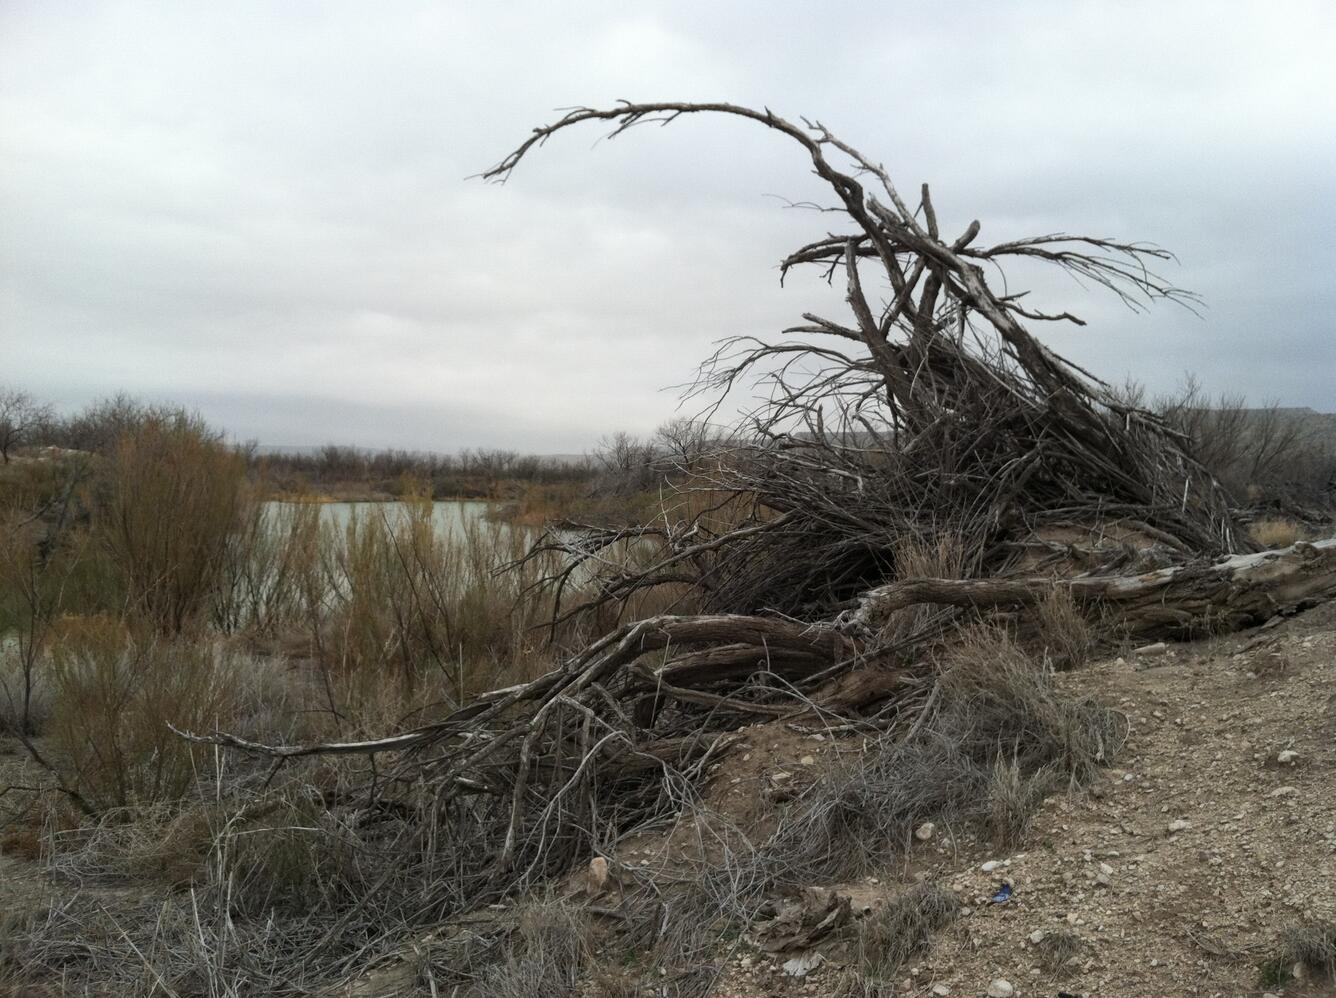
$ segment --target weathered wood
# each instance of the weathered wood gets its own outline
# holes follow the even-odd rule
[[[1232,556],[1209,562],[1198,561],[1135,575],[1093,575],[1064,579],[1036,577],[971,580],[906,579],[875,588],[866,593],[849,622],[876,633],[895,611],[918,605],[933,604],[972,608],[1031,606],[1043,600],[1057,588],[1067,589],[1078,604],[1092,609],[1109,610],[1129,637],[1189,637],[1208,632],[1230,631],[1259,624],[1277,614],[1290,613],[1336,597],[1336,538],[1315,542],[1299,542],[1287,548]]]

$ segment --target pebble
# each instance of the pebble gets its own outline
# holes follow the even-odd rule
[[[1183,819],[1177,819],[1168,823],[1167,830],[1171,834],[1186,830],[1191,827],[1191,823]]]
[[[1292,786],[1281,786],[1270,792],[1268,796],[1274,798],[1296,796],[1299,792],[1297,788]]]
[[[925,822],[916,829],[915,836],[919,841],[929,841],[933,836],[935,832],[935,824],[931,822]]]
[[[989,985],[986,992],[989,998],[1011,998],[1015,993],[1015,988],[1010,982],[1001,978],[993,980]]]
[[[1277,757],[1277,762],[1284,765],[1293,765],[1299,757],[1299,752],[1288,749],[1280,752]]]
[[[800,765],[807,766],[811,766],[815,764],[815,758],[811,755],[803,755],[799,761]]]
[[[601,893],[606,886],[609,875],[609,865],[606,858],[600,856],[592,859],[589,864],[588,873],[589,888],[592,893]]]
[[[991,860],[982,864],[980,868],[981,872],[990,873],[998,869],[1001,864],[995,860]]]
[[[1037,945],[1047,936],[1043,929],[1037,929],[1029,934],[1029,941],[1033,944]]]
[[[1168,651],[1168,645],[1164,642],[1156,642],[1156,643],[1145,645],[1134,650],[1134,655],[1141,657],[1149,657],[1161,655]]]
[[[939,998],[944,998],[952,993],[950,987],[944,984],[937,984],[933,986],[931,993]]]

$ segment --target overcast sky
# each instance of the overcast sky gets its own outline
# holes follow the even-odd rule
[[[1045,328],[1047,342],[1111,380],[1130,375],[1162,391],[1193,369],[1210,388],[1336,411],[1336,3],[1315,2],[971,2],[941,3],[667,2],[90,3],[0,0],[0,382],[18,383],[68,409],[119,390],[193,406],[237,436],[276,445],[339,442],[447,450],[482,445],[544,451],[582,451],[608,430],[647,431],[675,412],[674,390],[719,337],[771,333],[809,309],[839,312],[839,295],[808,279],[779,288],[775,266],[786,250],[824,233],[831,219],[783,205],[821,195],[797,146],[743,122],[688,121],[599,143],[593,129],[557,137],[501,187],[470,180],[563,106],[633,100],[728,100],[816,118],[887,165],[905,190],[929,180],[946,227],[982,221],[982,242],[1062,229],[1157,242],[1180,255],[1169,276],[1206,299],[1201,318],[1167,305],[1138,316],[1066,280],[1040,282],[1043,297],[1092,320],[1086,329]]]

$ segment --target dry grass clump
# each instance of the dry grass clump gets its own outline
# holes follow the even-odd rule
[[[299,790],[281,795],[261,807],[234,816],[213,840],[210,875],[211,888],[228,910],[247,917],[264,918],[276,912],[292,916],[332,910],[357,898],[370,886],[357,862],[362,842],[358,834],[310,795]]]
[[[1051,972],[1059,970],[1070,961],[1080,956],[1085,950],[1086,943],[1076,934],[1064,931],[1046,933],[1038,945],[1041,960],[1045,968]]]
[[[988,789],[989,808],[985,823],[995,846],[1002,848],[1013,847],[1023,842],[1028,834],[1037,811],[1044,798],[1060,783],[1051,767],[1046,766],[1028,775],[1023,772],[1015,760],[1007,761],[1000,757],[995,763]]]
[[[578,906],[549,896],[531,900],[516,907],[497,932],[485,924],[473,932],[466,928],[431,946],[418,973],[432,993],[454,994],[460,998],[565,998],[588,993],[581,988],[594,968],[595,948],[595,928],[588,912]]]
[[[936,675],[937,691],[925,706],[917,728],[909,739],[897,731],[871,742],[863,752],[840,757],[782,814],[776,831],[756,850],[757,879],[792,887],[849,879],[875,872],[911,846],[914,829],[924,822],[981,824],[1000,844],[1022,840],[1043,797],[1059,789],[1083,785],[1122,748],[1127,732],[1126,717],[1088,697],[1067,695],[1057,688],[1050,665],[1031,656],[1004,631],[980,628],[966,632]]]
[[[1060,670],[1074,669],[1086,664],[1097,645],[1096,631],[1073,599],[1069,589],[1056,585],[1047,597],[1035,609],[1039,641],[1054,667]]]
[[[1292,520],[1276,518],[1262,518],[1255,521],[1249,525],[1249,533],[1259,544],[1268,549],[1288,547],[1305,536],[1305,531],[1302,525]]]
[[[938,670],[942,707],[936,723],[941,730],[960,743],[966,755],[973,759],[1009,759],[1027,776],[1048,768],[1074,785],[1084,784],[1123,747],[1129,729],[1125,716],[1090,697],[1065,694],[1058,690],[1051,666],[1027,653],[1009,634],[997,628],[978,627],[963,632]]]
[[[1300,969],[1309,975],[1321,979],[1336,980],[1336,922],[1329,920],[1315,920],[1291,925],[1280,933],[1275,954],[1261,965],[1262,985],[1267,986],[1283,984],[1291,978],[1294,971]]]
[[[591,930],[588,916],[567,905],[553,902],[530,905],[520,917],[517,932],[509,939],[496,960],[483,970],[473,995],[500,998],[557,998],[564,995],[576,995],[582,975],[592,957]]]
[[[924,537],[905,537],[894,548],[894,577],[902,579],[923,578],[960,579],[966,577],[967,560],[961,535],[957,532],[946,530]],[[921,630],[939,610],[931,605],[919,605],[898,610],[891,614],[881,628],[881,639],[890,644],[907,639]]]
[[[929,882],[912,887],[873,911],[858,923],[853,949],[854,967],[847,971],[834,992],[843,998],[879,998],[896,993],[895,975],[906,962],[928,951],[931,946],[933,934],[952,922],[958,916],[960,905],[954,894]]]
[[[958,821],[976,810],[987,795],[987,771],[961,751],[960,743],[933,731],[906,743],[889,739],[875,744],[865,752],[841,760],[822,775],[782,819],[776,833],[760,848],[756,863],[764,875],[778,883],[790,886],[837,882],[863,876],[880,869],[910,845],[915,827],[926,821]]]

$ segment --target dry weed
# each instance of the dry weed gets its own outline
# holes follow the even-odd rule
[[[1264,518],[1254,521],[1249,527],[1249,532],[1253,539],[1265,548],[1270,549],[1289,547],[1306,535],[1302,525],[1292,520],[1273,518]]]
[[[895,977],[903,964],[930,949],[933,934],[955,919],[960,907],[955,895],[933,884],[925,883],[912,887],[871,912],[858,925],[853,949],[855,966],[851,968],[837,986],[836,993],[843,998],[875,998],[896,993]]]
[[[1068,588],[1055,586],[1046,599],[1036,607],[1036,619],[1038,626],[1038,639],[1054,667],[1060,670],[1079,668],[1087,663],[1097,644],[1096,632],[1082,611],[1075,603]]]

